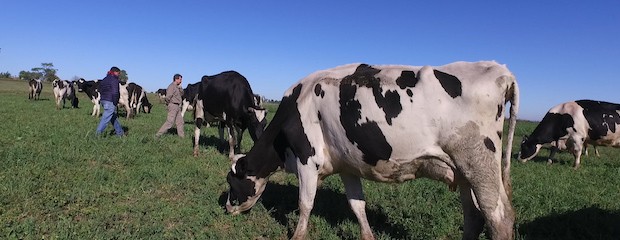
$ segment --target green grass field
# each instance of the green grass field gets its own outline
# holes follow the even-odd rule
[[[192,157],[192,135],[194,126],[189,113],[186,117],[185,133],[189,136],[182,140],[172,133],[156,140],[153,136],[165,119],[165,108],[153,94],[148,96],[154,107],[152,114],[140,114],[133,119],[121,119],[121,124],[129,130],[127,138],[111,136],[97,137],[93,133],[99,120],[89,115],[93,104],[80,92],[80,108],[56,110],[50,84],[46,84],[40,101],[27,100],[27,81],[0,80],[0,239],[287,239],[293,233],[298,218],[296,177],[285,173],[274,174],[262,198],[250,212],[236,216],[226,215],[223,205],[228,186],[225,177],[230,167],[227,155],[216,151],[217,129],[213,127],[203,130],[201,157]],[[572,170],[573,158],[569,153],[556,154],[558,162],[550,166],[546,164],[547,150],[524,165],[512,159],[512,175],[514,194],[513,204],[517,214],[515,229],[517,239],[620,239],[620,149],[600,147],[601,157],[584,156],[580,170]],[[457,192],[450,192],[445,184],[421,178],[402,184],[388,184],[363,181],[370,223],[377,239],[461,239],[462,214]],[[318,190],[309,228],[309,239],[359,239],[358,224],[346,201],[339,177],[329,177]],[[516,154],[522,135],[531,133],[537,123],[519,121],[514,148]],[[252,141],[246,132],[242,146],[243,153],[250,149]],[[278,106],[269,105],[270,119]]]

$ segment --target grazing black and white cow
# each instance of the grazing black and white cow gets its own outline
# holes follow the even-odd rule
[[[247,155],[236,155],[227,178],[230,187],[226,207],[229,213],[236,214],[249,210],[261,196],[271,174],[282,168],[296,174],[299,180],[299,218],[293,239],[303,239],[306,235],[309,217],[319,182],[329,175],[339,174],[344,184],[348,201],[360,224],[362,239],[374,239],[373,234],[366,217],[364,195],[360,178],[383,182],[400,182],[425,177],[447,183],[452,190],[459,186],[464,216],[463,239],[477,239],[486,223],[491,239],[513,239],[514,210],[511,203],[510,156],[518,105],[518,88],[513,74],[503,65],[492,62],[458,62],[438,67],[390,66],[372,66],[364,64],[351,64],[313,73],[287,90],[271,123]],[[502,160],[502,137],[505,107],[507,102],[511,103],[506,152]]]
[[[146,94],[145,94],[141,101],[142,105],[141,103],[142,109],[141,107],[142,112],[147,113],[151,113],[152,108],[152,104],[150,103]]]
[[[92,116],[99,117],[101,113],[100,108],[100,95],[98,89],[99,85],[98,81],[86,81],[85,79],[81,78],[80,79],[76,81],[79,93],[80,92],[84,92],[94,105],[93,104]]]
[[[583,150],[587,148],[587,144],[591,144],[595,146],[605,146],[620,147],[620,105],[618,104],[600,101],[586,100],[579,100],[560,104],[550,109],[534,130],[530,136],[524,136],[519,155],[519,160],[524,162],[536,156],[544,144],[551,144],[556,148],[560,150],[568,149],[572,153],[575,158],[574,169],[579,168],[581,160],[581,154]],[[547,162],[551,164],[555,152],[553,148]]]
[[[143,111],[142,105],[145,101],[146,95],[146,93],[140,85],[133,83],[128,83],[126,88],[128,96],[128,102],[130,110],[134,116],[138,114],[142,109]],[[150,114],[150,107],[152,106],[147,106],[148,111]],[[148,100],[146,100],[146,101],[149,105]]]
[[[28,99],[37,100],[41,99],[40,98],[40,95],[43,87],[42,83],[40,80],[32,79],[29,82],[29,95]]]
[[[201,82],[199,82],[192,84],[188,84],[186,88],[184,90],[183,88],[182,101],[182,109],[181,116],[184,117],[184,115],[189,109],[189,111],[193,111],[195,107],[198,96],[198,94],[200,90],[200,86]]]
[[[167,89],[158,89],[156,92],[156,93],[159,98],[160,103],[164,103],[165,102],[165,98]]]
[[[75,89],[72,83],[64,80],[59,80],[57,79],[52,82],[54,96],[55,96],[56,109],[59,110],[65,106],[65,100],[68,98],[73,108],[77,108],[77,102],[75,93]]]
[[[194,156],[198,156],[199,150],[199,141],[201,126],[206,123],[214,121],[220,121],[219,128],[220,139],[223,140],[223,134],[224,128],[227,128],[229,133],[229,158],[232,159],[234,155],[235,149],[239,150],[243,133],[245,129],[249,129],[250,136],[255,141],[260,137],[267,123],[266,116],[266,110],[255,105],[252,90],[246,78],[237,72],[233,71],[227,71],[216,75],[210,76],[203,76],[194,113],[196,126],[194,137]]]
[[[125,109],[126,115],[126,119],[129,119],[134,117],[130,101],[130,97],[128,88],[131,84],[126,81],[124,82],[119,82],[119,91],[120,95],[119,100],[117,107],[122,107]]]

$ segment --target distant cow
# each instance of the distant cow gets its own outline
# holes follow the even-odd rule
[[[84,92],[94,105],[93,104],[92,116],[99,117],[101,113],[100,106],[100,95],[98,89],[99,84],[98,81],[86,81],[85,79],[81,78],[77,81],[76,81],[79,93],[80,92]]]
[[[29,95],[28,99],[37,100],[41,99],[40,98],[40,95],[43,87],[42,82],[39,80],[31,79],[29,82]]]
[[[227,178],[230,188],[226,205],[227,212],[236,214],[249,210],[257,201],[265,189],[270,175],[281,168],[296,174],[299,179],[299,219],[292,239],[304,239],[317,188],[321,180],[332,174],[340,174],[350,206],[359,221],[362,239],[373,239],[373,233],[367,220],[361,178],[382,182],[400,183],[409,180],[425,177],[447,183],[452,190],[458,185],[464,214],[463,239],[477,239],[486,222],[491,239],[513,239],[514,210],[511,203],[510,156],[518,105],[518,90],[514,76],[505,66],[492,62],[458,62],[438,67],[390,66],[372,66],[364,64],[351,64],[313,73],[287,90],[269,126],[247,154],[236,155]],[[511,102],[506,154],[502,160],[502,135],[506,102]]]
[[[595,146],[605,146],[620,147],[620,105],[613,103],[589,100],[578,100],[557,105],[550,109],[535,129],[530,136],[524,136],[521,146],[521,150],[519,155],[519,159],[524,162],[536,156],[539,151],[544,144],[551,144],[560,150],[566,149],[573,154],[575,158],[574,169],[579,168],[581,160],[581,154],[583,150],[587,148],[587,144],[591,144]],[[547,162],[552,163],[552,159],[555,152],[553,149]]]
[[[201,126],[205,123],[210,122],[215,120],[220,121],[219,128],[220,139],[223,140],[223,133],[225,126],[229,131],[229,157],[231,160],[234,155],[235,149],[240,149],[241,139],[245,129],[249,129],[250,136],[255,141],[260,137],[267,123],[266,116],[266,110],[255,105],[253,92],[246,78],[237,72],[233,71],[227,71],[216,75],[210,76],[204,76],[201,81],[199,94],[196,102],[195,115],[194,156],[198,156],[199,150],[199,141]]]
[[[156,93],[159,98],[160,103],[164,103],[167,89],[158,89],[156,92]]]
[[[53,88],[53,92],[55,97],[56,109],[59,110],[65,106],[65,100],[68,98],[73,108],[77,108],[77,102],[75,94],[75,90],[73,84],[67,81],[56,79],[58,80],[54,80],[52,84]]]
[[[188,84],[186,88],[184,90],[183,88],[182,103],[182,111],[181,116],[184,117],[184,115],[189,109],[189,111],[193,111],[195,107],[197,98],[198,98],[198,94],[200,90],[200,86],[201,82],[199,82],[192,84]]]

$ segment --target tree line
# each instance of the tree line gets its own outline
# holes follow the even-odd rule
[[[0,78],[15,78],[28,81],[32,79],[38,79],[42,81],[48,82],[52,82],[57,79],[61,79],[56,75],[58,69],[54,68],[53,63],[41,63],[41,66],[32,68],[29,72],[24,70],[20,71],[18,76],[14,77],[8,72],[0,72]],[[119,77],[121,81],[125,82],[128,81],[128,76],[125,70],[121,70],[121,73]],[[76,76],[71,80],[76,80],[80,79],[80,77]]]

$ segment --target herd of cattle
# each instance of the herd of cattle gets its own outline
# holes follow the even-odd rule
[[[299,219],[292,239],[305,238],[317,188],[328,175],[339,174],[344,184],[347,199],[358,220],[363,240],[374,238],[366,216],[364,196],[360,178],[383,182],[401,182],[424,177],[444,182],[453,190],[459,189],[464,216],[463,239],[477,239],[486,224],[491,239],[513,239],[515,214],[512,205],[512,189],[510,177],[511,152],[519,105],[519,91],[515,77],[505,66],[492,61],[477,62],[457,62],[441,66],[419,66],[350,64],[312,73],[290,87],[285,93],[271,123],[267,126],[265,110],[244,76],[233,71],[203,77],[200,82],[190,84],[184,89],[183,112],[193,111],[195,120],[194,155],[198,155],[200,128],[210,122],[219,122],[221,140],[226,127],[229,133],[229,157],[233,163],[227,177],[229,188],[225,209],[233,215],[250,210],[264,191],[270,175],[281,169],[296,174],[299,180]],[[620,105],[601,101],[581,100],[561,104],[550,109],[529,137],[524,137],[517,158],[523,162],[533,158],[545,144],[552,146],[549,163],[557,150],[567,150],[575,156],[574,168],[579,168],[582,151],[589,145],[620,147]],[[74,84],[94,102],[93,115],[99,114],[97,82],[81,80],[75,82],[59,81],[53,83],[57,107],[66,99],[75,99]],[[124,88],[126,99],[121,101],[130,113],[151,107],[141,86],[130,83]],[[247,128],[254,143],[247,154],[237,154],[242,134]],[[31,81],[29,98],[37,99],[41,89],[40,82]],[[505,118],[509,120],[506,146],[501,145]],[[165,89],[156,91],[160,97],[165,96]]]

